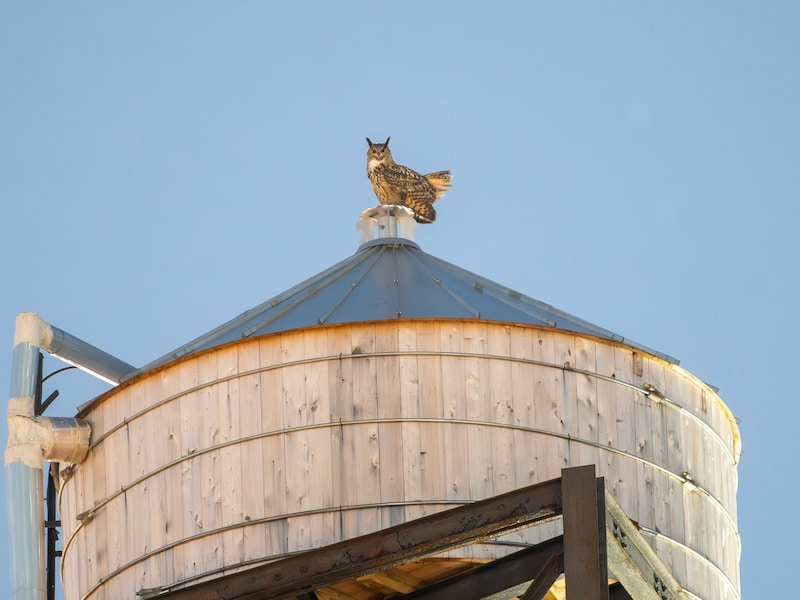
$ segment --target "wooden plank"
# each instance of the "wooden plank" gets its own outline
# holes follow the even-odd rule
[[[615,403],[617,408],[616,419],[616,447],[625,453],[636,455],[638,451],[636,425],[634,412],[637,401],[642,402],[642,396],[632,389],[622,385],[616,385],[614,391]],[[641,483],[637,479],[638,469],[635,461],[626,457],[619,456],[616,460],[617,481],[612,492],[628,514],[638,515],[638,503],[639,495],[637,490]],[[635,354],[626,348],[616,347],[614,357],[615,374],[617,379],[634,385],[637,377],[634,364]]]
[[[597,440],[599,444],[613,448],[618,448],[617,421],[619,409],[616,391],[620,386],[614,382],[599,378],[595,381],[597,400]],[[615,347],[597,343],[595,347],[596,355],[596,370],[598,374],[616,379],[617,375],[615,365]],[[598,462],[598,473],[606,477],[608,487],[614,487],[617,483],[617,475],[610,470],[613,453],[601,452]]]
[[[376,349],[376,324],[359,323],[351,326],[352,361],[353,377],[353,421],[374,420],[378,415],[378,398],[376,356],[360,356],[374,353]],[[354,477],[352,481],[354,486],[352,500],[349,504],[378,504],[380,500],[380,489],[378,429],[376,424],[370,423],[346,428],[346,435],[350,435],[353,452],[351,456]],[[375,531],[381,528],[379,509],[374,508],[355,511],[352,515],[356,518],[355,529],[345,533],[346,537]]]
[[[308,484],[308,507],[314,510],[333,507],[333,485],[330,465],[332,461],[331,428],[322,428],[307,431],[309,477]],[[329,423],[331,413],[328,383],[328,365],[323,362],[313,361],[305,364],[305,376],[307,419],[308,424],[320,424]],[[309,519],[311,547],[318,547],[332,542],[336,539],[334,533],[334,517],[331,512],[311,514]],[[305,359],[311,360],[321,357],[327,356],[327,333],[322,330],[313,329],[302,332]]]
[[[103,489],[103,497],[106,497],[115,490],[120,489],[129,482],[129,460],[119,460],[127,455],[127,428],[124,427],[104,439],[91,453],[92,462],[88,466],[92,474],[91,482],[94,489]],[[125,527],[102,527],[97,531],[104,532],[107,543],[106,551],[107,557],[100,558],[104,552],[98,552],[96,548],[91,556],[95,556],[107,563],[102,566],[96,565],[107,572],[117,568],[129,560],[128,551],[129,538]],[[130,390],[124,389],[110,401],[105,403],[103,412],[107,430],[121,423],[128,415],[128,398]],[[115,499],[106,508],[108,523],[126,523],[126,503],[120,499]],[[92,529],[98,526],[94,524]]]
[[[334,521],[338,519],[338,514],[334,517],[332,512],[335,506],[332,499],[331,446],[331,428],[324,428],[312,429],[307,432],[309,477],[307,496],[307,508],[311,510],[330,509],[325,512],[318,512],[309,516],[310,538],[310,547],[317,547],[331,543],[338,539],[335,535]]]
[[[240,379],[236,377],[240,372],[238,346],[226,346],[217,351],[218,359],[218,376],[224,378],[234,377],[219,383],[217,401],[219,408],[219,442],[224,443],[240,440],[242,436],[240,428],[241,418]],[[242,443],[235,443],[224,446],[219,452],[220,482],[220,521],[218,526],[225,526],[244,522],[243,503],[243,480]],[[244,529],[240,526],[221,533],[222,551],[221,549],[222,566],[236,566],[244,560]]]
[[[579,440],[584,440],[595,444],[599,443],[598,424],[599,405],[601,401],[598,396],[597,385],[598,380],[593,374],[597,372],[597,343],[592,339],[575,336],[575,361],[574,366],[580,370],[589,372],[575,375],[575,393],[574,404],[575,408],[574,423],[570,428],[575,434]],[[578,465],[597,464],[599,460],[599,453],[595,445],[580,443],[574,445],[573,464]],[[599,352],[603,352],[602,346]]]
[[[421,498],[431,500],[443,500],[447,498],[445,457],[447,453],[453,451],[444,445],[443,429],[451,426],[438,423],[422,423],[418,424],[419,432],[419,442],[421,489]],[[427,510],[423,507],[423,514],[427,514]]]
[[[297,363],[305,358],[305,350],[303,338],[303,332],[289,332],[280,335],[280,364],[285,365],[280,368],[281,377],[284,426],[288,428],[300,427],[308,424],[308,411],[307,392],[305,384],[305,365],[291,363]]]
[[[200,480],[200,493],[193,502],[199,508],[200,528],[203,532],[218,528],[222,521],[222,499],[220,450],[200,454],[196,462],[199,463],[199,471],[194,473]],[[219,383],[201,388],[198,395],[198,421],[201,428],[200,444],[202,448],[209,448],[220,443],[220,408],[218,400],[220,392]],[[220,536],[205,536],[201,541],[202,552],[198,566],[201,573],[210,570],[222,563],[222,548]],[[217,351],[199,356],[198,361],[198,384],[203,384],[219,381],[221,374],[219,368]]]
[[[356,420],[373,419],[377,418],[377,372],[375,368],[376,357],[358,355],[375,353],[376,347],[376,326],[372,324],[360,323],[351,325],[352,364],[353,374],[353,417]]]
[[[245,524],[265,515],[264,494],[263,444],[261,440],[241,443],[242,477],[242,514]],[[239,419],[239,432],[244,439],[262,432],[261,376],[257,373],[241,376],[238,383]],[[252,560],[266,555],[265,536],[259,527],[243,527],[243,561]],[[238,346],[238,361],[240,372],[245,373],[257,370],[260,365],[260,345],[257,340],[253,340]]]
[[[349,404],[349,396],[345,397],[351,371],[350,366],[352,361],[344,358],[345,352],[349,355],[350,349],[350,341],[349,328],[345,326],[339,326],[325,330],[325,355],[340,358],[327,362],[327,386],[329,401],[329,420],[334,423],[341,423],[346,417],[349,421],[350,412],[345,410],[345,404]],[[330,468],[332,505],[337,506],[344,504],[343,495],[344,478],[342,474],[343,426],[331,428],[331,461]],[[341,520],[337,519],[334,523],[332,533],[336,538],[341,538]]]
[[[419,416],[427,418],[445,418],[445,398],[450,392],[443,388],[441,358],[437,355],[428,354],[418,357],[417,379],[420,408]],[[442,341],[442,329],[439,322],[431,321],[419,321],[407,335],[403,335],[400,340],[400,347],[401,351],[413,352],[417,350],[428,352],[437,352],[441,349]],[[405,329],[412,329],[406,325]]]
[[[420,557],[441,552],[485,538],[551,518],[561,511],[561,481],[553,480],[517,490],[467,506],[463,506],[367,535],[287,558],[239,573],[175,590],[142,590],[140,594],[144,599],[159,598],[204,600],[239,599],[267,599],[278,600],[295,596],[301,592],[387,569]]]
[[[104,531],[103,526],[110,517],[107,511],[95,517],[92,522],[86,523],[78,533],[71,552],[76,570],[76,582],[80,589],[86,589],[97,582],[102,575],[98,570],[97,562],[98,550],[102,551],[106,543],[98,539],[100,533]],[[84,466],[78,465],[72,476],[78,491],[78,497],[76,501],[78,510],[70,515],[73,518],[94,506],[97,498],[101,497],[99,493],[95,492],[95,477],[101,478],[105,476],[110,465],[114,462],[107,446],[101,450],[105,453],[104,460],[105,466],[100,462],[95,469],[93,463]],[[97,489],[105,494],[108,483],[107,479],[104,486],[98,481]],[[123,555],[127,548],[127,543],[123,539],[121,551]],[[62,572],[69,573],[66,569],[62,566]]]
[[[393,568],[386,571],[371,574],[357,579],[360,582],[374,582],[381,586],[402,594],[407,594],[418,588],[422,583],[420,580],[397,568]]]
[[[200,513],[200,502],[202,483],[199,461],[194,457],[180,463],[181,477],[181,529],[185,538],[202,532],[202,519]],[[202,448],[202,437],[201,426],[197,418],[198,413],[199,393],[195,391],[190,391],[181,396],[178,402],[180,418],[182,455],[190,456]],[[199,376],[198,361],[194,358],[182,362],[178,368],[179,386],[181,390],[191,390],[197,385]],[[199,544],[183,544],[184,564],[183,577],[190,577],[198,573],[201,561]]]
[[[605,525],[601,526],[600,520],[605,518],[604,495],[598,498],[598,481],[595,477],[595,465],[588,465],[564,470],[562,474],[562,490],[564,537],[564,570],[567,588],[570,600],[608,600],[607,571],[605,557],[606,546],[605,535]]]
[[[281,369],[273,368],[283,364],[282,336],[269,336],[259,340],[259,363],[264,370],[260,373],[261,431],[268,433],[282,431],[285,427],[283,388],[283,375]],[[286,514],[287,493],[285,476],[287,463],[283,438],[277,435],[272,435],[261,439],[261,461],[264,486],[262,491],[264,516],[270,517]],[[265,537],[266,556],[277,555],[288,551],[287,523],[284,519],[268,523],[261,534]]]
[[[460,456],[467,455],[469,462],[469,476],[470,498],[481,499],[494,495],[493,465],[491,427],[483,424],[490,421],[490,405],[489,374],[487,360],[478,356],[464,358],[466,388],[465,395],[467,420],[476,422],[469,430],[469,440],[467,446],[455,449]],[[468,354],[483,355],[487,353],[487,327],[485,323],[467,322],[463,324],[463,351]]]
[[[469,427],[458,424],[444,428],[444,445],[451,450],[445,454],[445,472],[447,493],[450,499],[465,500],[472,498],[470,487],[471,468],[470,459],[467,449],[470,443],[469,435],[471,431]],[[438,364],[441,377],[442,402],[443,418],[463,420],[467,418],[466,381],[465,359],[461,356],[443,356],[439,359],[430,363],[430,357],[426,357],[426,363],[431,365],[430,371],[434,371]],[[457,323],[443,322],[439,329],[439,341],[438,350],[442,352],[464,353],[464,335]]]
[[[536,412],[540,404],[547,401],[540,382],[536,380],[537,369],[534,365],[514,360],[511,364],[511,391],[515,423],[523,427],[537,427]],[[538,480],[538,456],[540,448],[536,441],[536,434],[515,430],[513,441],[515,452],[514,460],[515,474],[515,482],[517,486],[530,485]],[[534,356],[534,344],[538,345],[538,339],[530,329],[515,326],[512,330],[509,352],[510,356],[526,360],[532,360]]]
[[[400,460],[400,466],[397,484],[402,484],[401,500],[418,500],[423,497],[420,446],[420,431],[416,423],[391,423],[383,426],[386,436],[382,440],[395,446],[382,447],[381,460],[386,472],[382,476],[382,480],[392,476],[387,472],[391,465],[397,468],[396,461]],[[411,355],[402,357],[402,373],[400,377],[400,416],[405,419],[418,419],[422,410],[426,410],[426,404],[434,400],[427,394],[423,396],[426,378],[430,377],[428,357],[419,357]],[[403,521],[420,517],[425,514],[419,505],[406,504],[401,511],[392,511],[394,516],[393,523],[402,522],[394,520],[398,518]],[[416,346],[417,333],[415,328],[403,326],[402,337],[403,346],[410,349]],[[397,454],[392,457],[386,457],[393,451]]]
[[[402,600],[449,600],[456,598],[467,600],[484,598],[545,575],[557,578],[563,571],[563,538],[559,536],[540,544],[516,552],[476,567],[462,575],[432,584],[402,597]]]
[[[353,362],[350,358],[352,349],[350,325],[327,330],[327,356],[339,356],[338,360],[329,362],[328,375],[329,388],[331,397],[331,421],[350,421],[353,417]]]
[[[487,359],[488,385],[489,421],[505,425],[513,425],[516,421],[512,391],[512,362],[506,359]],[[498,494],[517,487],[514,446],[514,430],[507,427],[492,427],[490,431],[493,481],[493,493]],[[487,353],[493,356],[510,357],[512,326],[494,325],[488,328],[487,337]],[[527,476],[520,485],[526,485],[528,481]]]
[[[285,472],[286,492],[286,513],[290,516],[286,519],[288,540],[288,548],[290,552],[312,548],[310,515],[295,515],[310,509],[307,496],[309,488],[309,460],[308,433],[304,431],[287,431],[281,436],[283,440],[286,464]]]
[[[164,485],[165,544],[183,539],[183,525],[181,497],[181,472],[182,466],[178,465],[163,473]],[[180,401],[176,398],[165,407],[156,409],[153,415],[165,421],[168,453],[168,460],[174,460],[183,456],[181,413]],[[171,550],[165,562],[166,581],[180,580],[184,575],[184,547],[180,545]],[[161,392],[164,398],[170,398],[178,395],[181,391],[179,373],[178,369],[167,369],[161,372]]]
[[[388,356],[377,358],[378,419],[395,419],[403,415],[405,405],[410,404],[416,406],[418,394],[417,356]],[[404,497],[404,484],[405,478],[402,427],[397,421],[378,424],[379,459],[378,472],[380,483],[380,502],[385,503],[403,502]],[[376,345],[377,352],[398,352],[402,346],[407,347],[415,346],[415,326],[401,323],[389,323],[379,327]],[[406,520],[405,511],[402,506],[392,506],[383,509],[382,526],[394,525]]]
[[[403,458],[404,501],[412,501],[405,505],[405,520],[414,519],[426,515],[424,507],[412,502],[423,499],[422,478],[420,428],[417,422],[404,422],[400,426],[402,441],[400,448]]]
[[[331,415],[330,396],[328,382],[328,365],[323,362],[310,362],[305,365],[305,388],[307,411],[307,423],[312,424],[329,422]],[[304,358],[311,359],[327,356],[328,336],[325,330],[312,329],[312,330],[302,332],[302,340],[304,348]]]
[[[357,491],[353,504],[366,504],[379,505],[381,491],[379,470],[380,462],[380,450],[377,423],[367,423],[350,427],[346,431],[353,437],[355,482]],[[356,511],[357,522],[355,531],[345,532],[348,536],[365,534],[381,529],[381,515],[379,509],[371,507]]]
[[[166,535],[164,518],[166,487],[163,477],[148,476],[163,463],[171,448],[171,442],[166,431],[165,422],[174,418],[159,419],[157,413],[151,411],[144,415],[130,420],[128,426],[130,473],[132,478],[146,477],[145,481],[126,492],[126,501],[140,508],[134,509],[138,514],[133,534],[136,544],[136,557],[143,555],[150,549],[163,547]],[[130,410],[135,411],[150,405],[163,396],[161,376],[156,375],[145,378],[134,390]],[[136,585],[149,586],[156,582],[165,581],[162,560],[150,560],[136,565],[133,570]],[[173,407],[167,405],[164,411],[177,413]]]
[[[575,367],[575,335],[563,334],[559,333],[554,336],[555,346],[555,357],[556,363],[568,367],[560,375],[556,390],[557,403],[553,412],[554,420],[551,430],[574,437],[579,436],[579,427],[577,419],[577,374],[569,369]],[[565,444],[558,444],[558,463],[558,470],[571,466],[577,466],[578,455],[573,458],[574,444],[568,439]]]

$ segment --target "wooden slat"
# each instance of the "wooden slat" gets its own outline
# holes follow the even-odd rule
[[[563,537],[559,536],[535,546],[530,547],[474,568],[466,573],[428,586],[395,600],[450,600],[455,597],[464,600],[484,598],[546,574],[549,578],[555,570],[557,578],[563,571]],[[545,592],[551,587],[547,584]]]
[[[576,375],[574,371],[566,370],[558,374],[558,380],[556,384],[551,423],[548,430],[577,437],[578,427],[576,416],[576,402],[577,392]],[[555,363],[574,367],[575,359],[574,336],[554,335],[554,341]],[[573,445],[569,440],[565,443],[557,444],[557,459],[551,456],[549,461],[557,471],[550,476],[555,476],[560,469],[578,464],[574,462],[572,457]]]
[[[242,510],[244,521],[248,522],[265,513],[264,498],[265,492],[263,463],[266,459],[263,455],[263,444],[260,439],[241,444],[241,453],[243,476],[242,499]],[[261,376],[257,374],[252,374],[240,379],[239,384],[240,420],[239,427],[242,437],[248,437],[262,432]],[[243,546],[244,560],[252,560],[267,555],[265,537],[261,531],[251,527],[243,530]],[[260,345],[258,341],[252,341],[247,344],[238,346],[239,352],[238,360],[240,371],[245,372],[255,371],[260,365]]]
[[[470,443],[468,428],[458,425],[445,428],[443,434],[445,445],[449,448],[458,448],[459,451],[448,452],[445,456],[445,469],[446,483],[449,498],[466,500],[472,498],[470,487],[470,480],[472,468],[467,450]],[[431,365],[440,367],[443,417],[447,419],[467,419],[465,358],[459,356],[443,356],[435,358]],[[440,336],[437,349],[443,352],[464,352],[464,341],[462,332],[451,323],[442,323],[439,329]]]
[[[422,582],[417,578],[397,568],[393,568],[386,571],[371,574],[357,579],[361,582],[365,581],[374,582],[393,591],[406,594],[420,587]]]
[[[199,499],[201,495],[202,476],[198,460],[194,458],[182,462],[180,466],[180,488],[182,509],[179,517],[182,522],[181,528],[185,537],[189,537],[202,531],[199,510]],[[199,412],[199,392],[188,392],[180,397],[177,407],[180,415],[181,442],[183,456],[190,456],[203,447],[201,424],[198,418]],[[176,374],[179,379],[180,390],[190,390],[198,384],[198,362],[196,358],[182,362]],[[184,560],[183,577],[190,577],[201,571],[201,561],[197,544],[183,547]]]
[[[279,436],[270,436],[261,440],[263,482],[264,486],[262,491],[265,517],[286,514],[287,510],[286,471],[287,466],[284,439]],[[282,430],[286,421],[283,394],[283,374],[281,370],[271,368],[262,372],[260,376],[261,402],[261,431],[272,432]],[[264,533],[267,556],[280,554],[288,551],[287,521],[281,520],[266,524]],[[259,346],[260,364],[265,367],[273,367],[283,362],[281,337],[261,340]]]
[[[512,365],[510,361],[502,360],[487,360],[488,373],[487,394],[485,400],[489,409],[489,417],[492,422],[512,425],[516,423],[512,390]],[[493,494],[498,494],[528,484],[528,477],[517,485],[514,446],[515,433],[511,428],[493,427],[490,432],[492,460],[492,469],[494,484]],[[511,348],[511,326],[487,328],[487,351],[491,356],[510,356]]]
[[[201,454],[198,459],[199,465],[200,493],[189,505],[199,507],[200,527],[203,532],[215,529],[221,521],[222,501],[220,450]],[[201,442],[204,448],[218,445],[221,437],[220,426],[220,402],[221,384],[216,384],[203,388],[199,393],[197,410],[200,416],[199,421],[202,429]],[[222,564],[222,542],[219,535],[204,536],[201,543],[202,552],[198,566],[201,572]],[[219,366],[219,352],[203,354],[198,361],[199,383],[218,382],[221,377]]]
[[[511,394],[516,424],[525,427],[537,427],[536,412],[547,399],[541,396],[542,384],[535,376],[545,370],[514,360],[511,364]],[[540,479],[538,466],[540,446],[536,442],[536,436],[515,429],[514,434],[515,463],[515,481],[517,486],[529,485]],[[534,359],[534,344],[539,347],[538,338],[535,339],[531,331],[515,325],[512,330],[509,352],[511,356],[519,359],[530,360]]]
[[[614,402],[617,408],[616,419],[616,447],[622,451],[634,455],[638,453],[636,424],[634,414],[636,403],[643,400],[642,396],[630,388],[616,384],[614,388]],[[612,492],[629,514],[639,514],[638,507],[639,496],[638,491],[642,484],[636,477],[639,472],[635,463],[631,460],[618,455],[615,459],[615,470],[617,481]],[[635,359],[634,353],[627,349],[617,347],[615,351],[614,365],[616,378],[635,385],[637,379],[635,361],[641,359],[641,354],[636,355],[640,359]]]
[[[491,428],[484,425],[477,425],[470,428],[467,446],[460,448],[459,454],[466,452],[469,462],[470,497],[475,499],[486,498],[494,495],[492,444]],[[489,374],[487,361],[476,356],[465,358],[465,384],[466,419],[479,423],[490,422]],[[487,328],[485,323],[466,323],[463,327],[463,348],[465,352],[479,355],[487,353]]]
[[[334,506],[333,495],[334,488],[331,469],[332,457],[331,429],[310,429],[307,434],[309,475],[308,486],[308,508],[315,510]],[[308,424],[329,423],[331,416],[331,396],[328,384],[328,369],[318,364],[305,364],[304,369],[306,396],[306,420]],[[310,547],[319,547],[337,541],[335,521],[339,520],[333,512],[320,512],[309,517]],[[303,354],[305,358],[313,358],[326,355],[327,349],[326,336],[321,336],[317,333],[307,331],[297,335],[298,343],[303,343]]]
[[[220,483],[221,487],[219,496],[221,503],[219,514],[221,521],[215,526],[219,527],[229,523],[244,523],[243,502],[243,493],[242,444],[229,444],[220,451],[219,458],[221,478]],[[240,378],[232,378],[221,383],[219,393],[219,426],[221,443],[241,439],[240,414],[242,404],[240,396]],[[240,564],[244,559],[244,533],[242,528],[233,528],[221,534],[222,544],[221,555],[223,566],[233,566]],[[218,376],[229,377],[240,372],[238,347],[228,345],[218,353]]]
[[[598,414],[600,410],[597,391],[598,379],[592,375],[581,373],[575,375],[575,404],[576,410],[571,419],[574,424],[570,429],[579,440],[584,440],[595,443],[599,443],[598,424]],[[574,367],[592,373],[597,373],[597,353],[611,352],[611,348],[602,348],[598,349],[595,340],[575,336],[575,348]],[[595,446],[583,443],[574,445],[573,454],[573,464],[577,465],[596,464],[599,459],[599,452]]]

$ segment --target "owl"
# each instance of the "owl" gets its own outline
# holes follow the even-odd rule
[[[442,197],[451,185],[452,173],[448,171],[435,172],[423,176],[409,168],[395,163],[389,148],[389,137],[383,144],[376,144],[366,137],[369,146],[367,153],[367,173],[375,193],[381,204],[403,205],[414,211],[414,219],[421,223],[431,223],[435,221],[436,215],[433,205],[436,200]]]

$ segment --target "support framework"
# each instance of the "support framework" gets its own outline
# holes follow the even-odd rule
[[[411,562],[563,516],[564,534],[471,569],[461,574],[393,598],[397,600],[442,600],[455,597],[464,600],[490,597],[495,594],[527,600],[541,600],[563,572],[570,600],[687,599],[677,584],[605,489],[603,478],[596,478],[594,465],[563,469],[562,477],[425,517],[373,533],[301,553],[241,572],[179,589],[166,587],[142,590],[138,594],[145,600],[165,599],[174,600],[277,600],[293,598],[316,599],[315,590],[357,578],[386,571]],[[609,587],[609,567],[622,584],[614,583]]]

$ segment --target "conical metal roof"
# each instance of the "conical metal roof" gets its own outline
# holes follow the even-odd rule
[[[490,280],[423,252],[412,237],[416,224],[407,208],[396,206],[379,206],[363,212],[358,225],[362,242],[355,254],[303,282],[145,366],[139,372],[146,371],[185,355],[239,339],[310,326],[353,322],[410,318],[470,318],[538,325],[591,335],[627,344],[672,362],[676,360]]]

